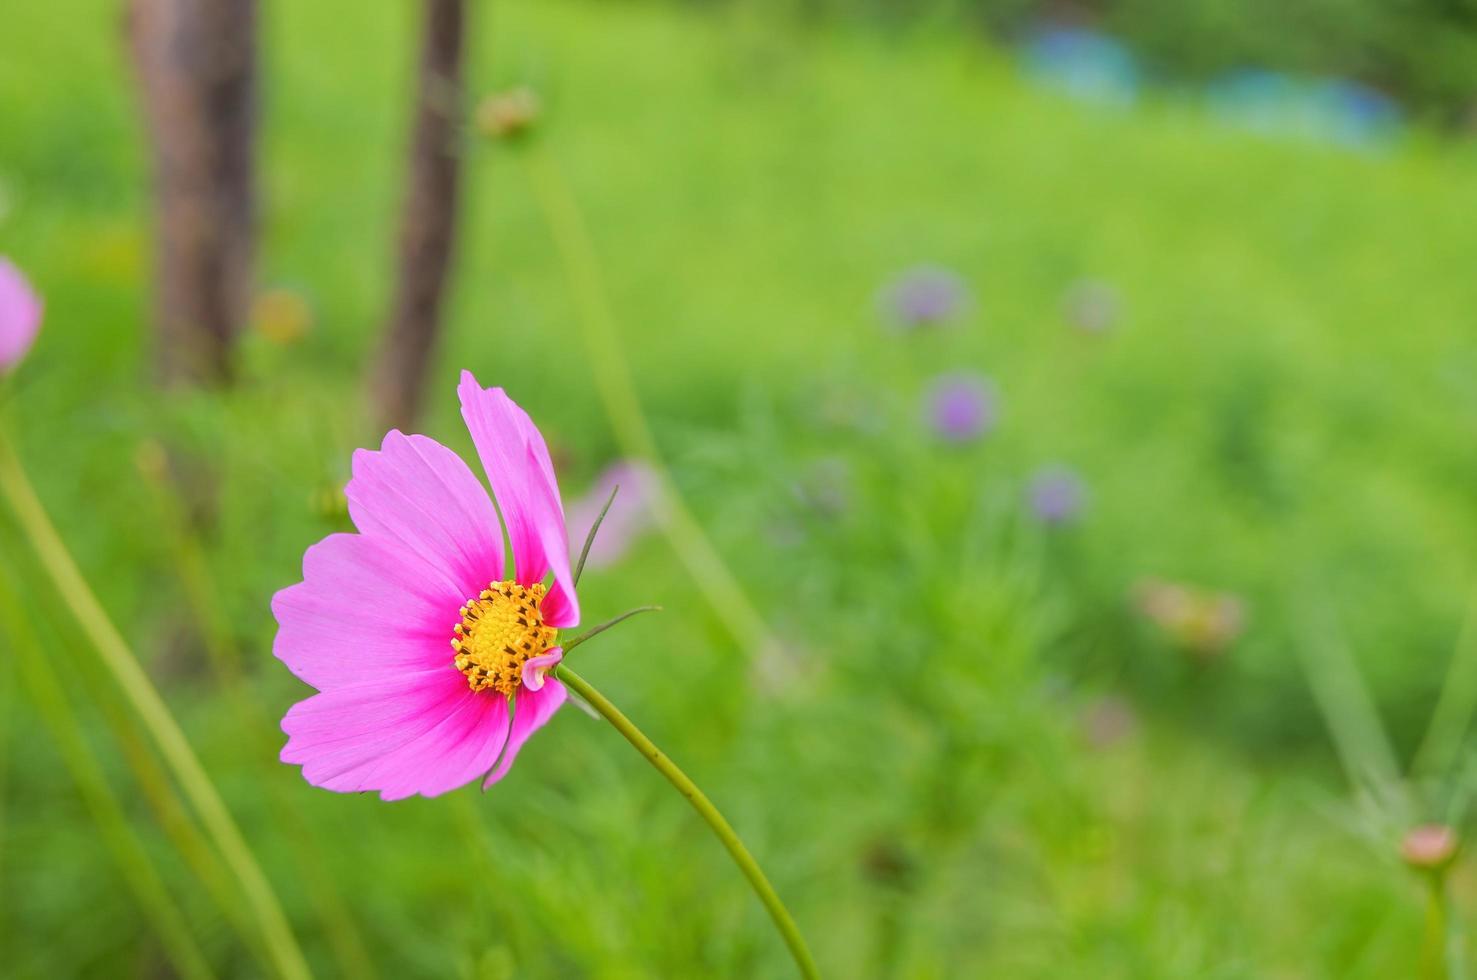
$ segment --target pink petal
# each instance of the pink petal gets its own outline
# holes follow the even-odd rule
[[[566,689],[560,681],[549,678],[537,692],[524,687],[518,689],[512,727],[503,756],[496,769],[489,773],[483,783],[484,790],[501,780],[509,771],[523,745],[533,733],[544,725],[564,703],[567,697]]]
[[[0,374],[5,373],[21,360],[29,350],[39,330],[42,314],[42,303],[22,274],[9,260],[0,255]]]
[[[521,672],[521,681],[524,686],[531,691],[539,691],[544,686],[546,673],[559,663],[563,657],[563,649],[559,647],[551,647],[543,654],[531,658],[523,664]]]
[[[435,730],[475,696],[457,671],[439,669],[386,677],[320,693],[293,705],[282,721],[282,729],[290,736],[280,755],[281,761],[303,766],[304,777],[312,784],[339,791],[354,791],[379,788],[364,780],[377,763],[396,750]]]
[[[407,436],[393,430],[385,436],[380,451],[358,450],[353,455],[353,477],[345,489],[353,522],[365,535],[395,542],[433,567],[441,568],[458,585],[461,596],[456,606],[493,582],[503,580],[503,544],[498,518],[486,491],[466,464],[451,450],[424,436]]]
[[[416,795],[434,797],[467,784],[485,774],[497,759],[509,731],[507,702],[504,696],[486,691],[473,694],[459,703],[455,711],[433,729],[394,750],[365,770],[359,778],[367,786],[380,790],[382,799],[389,801]]]
[[[577,599],[574,593],[562,505],[546,443],[529,417],[501,388],[483,389],[470,372],[463,372],[459,389],[463,415],[504,518],[515,562],[517,580],[526,586],[541,581],[552,570],[555,581],[543,606],[546,623],[561,628],[577,625],[579,618]]]
[[[496,761],[509,729],[506,699],[490,692],[471,692],[458,672],[438,670],[353,686],[315,695],[291,708],[281,724],[290,739],[280,754],[283,762],[302,765],[304,777],[313,785],[339,792],[379,791],[383,799],[393,800],[415,795],[436,796],[477,779]]]
[[[295,675],[320,690],[362,683],[398,672],[426,670],[440,665],[458,677],[451,665],[450,642],[464,596],[460,586],[396,543],[356,534],[334,534],[308,549],[303,559],[304,581],[277,593],[271,605],[279,627],[272,651]]]

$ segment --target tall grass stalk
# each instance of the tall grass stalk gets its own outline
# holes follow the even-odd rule
[[[109,727],[147,805],[167,837],[227,922],[255,956],[267,962],[259,931],[242,902],[233,878],[220,856],[193,817],[135,719],[97,690],[104,680],[92,679],[90,689],[91,703]]]
[[[252,736],[260,732],[263,751],[250,753],[252,758],[265,760],[270,770],[261,781],[274,821],[292,848],[300,874],[324,924],[342,976],[365,978],[378,976],[353,917],[334,884],[312,827],[282,789],[275,744],[267,744],[278,728],[251,693],[243,678],[241,654],[217,596],[221,595],[203,549],[190,526],[180,494],[169,477],[160,446],[146,445],[140,449],[138,467],[154,498],[176,570],[193,617],[199,625],[217,686],[229,702],[239,730]]]
[[[7,840],[7,833],[9,785],[9,770],[13,732],[11,727],[0,723],[0,845]],[[13,657],[0,656],[0,718],[13,718],[14,683],[12,663]],[[4,858],[4,847],[0,846],[0,894],[9,894],[13,890],[6,887],[5,876],[8,870]],[[0,942],[4,939],[7,928],[7,909],[0,903]]]
[[[1402,778],[1398,758],[1355,660],[1341,637],[1335,616],[1311,597],[1318,594],[1314,588],[1298,589],[1303,610],[1300,641],[1296,645],[1309,686],[1345,772],[1355,788],[1369,793],[1388,813],[1403,824],[1411,819],[1412,805]]]
[[[115,740],[143,798],[159,826],[219,912],[254,955],[270,966],[256,925],[240,898],[240,893],[221,857],[203,833],[142,730],[138,717],[121,704],[107,675],[88,669],[72,675],[89,709],[99,718]],[[30,569],[16,571],[20,581],[25,581]],[[10,533],[10,521],[0,521],[0,527]],[[48,617],[63,615],[59,609],[45,612]],[[42,600],[33,594],[27,598],[40,606]],[[7,537],[4,543],[12,547],[16,539]]]
[[[236,823],[161,696],[82,575],[32,487],[4,431],[0,429],[0,496],[4,496],[52,583],[74,615],[80,631],[85,635],[143,722],[238,883],[260,929],[262,941],[278,973],[287,980],[298,980],[312,976],[276,895]]]
[[[1443,685],[1426,732],[1413,759],[1411,770],[1417,776],[1450,774],[1458,762],[1463,739],[1477,710],[1477,594],[1469,599],[1465,616]]]
[[[684,502],[671,479],[641,406],[610,304],[596,248],[579,205],[555,161],[536,143],[515,148],[560,257],[577,306],[587,360],[616,438],[627,456],[647,462],[655,475],[655,515],[667,539],[734,640],[752,657],[778,646],[768,626]]]
[[[1465,980],[1466,976],[1463,936],[1459,919],[1454,913],[1450,890],[1444,870],[1425,874],[1428,893],[1425,932],[1421,958],[1421,976],[1429,980]]]
[[[52,736],[86,806],[116,864],[179,974],[190,980],[206,980],[213,976],[207,959],[195,941],[190,926],[166,888],[147,851],[132,828],[124,811],[81,733],[81,728],[47,655],[28,626],[14,587],[14,573],[6,562],[0,577],[0,616],[11,653],[5,662],[13,663],[31,699]]]

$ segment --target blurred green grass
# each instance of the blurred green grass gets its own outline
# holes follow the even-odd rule
[[[582,587],[588,620],[651,600],[668,610],[584,647],[581,667],[699,779],[762,858],[832,976],[1387,977],[1415,970],[1422,929],[1421,892],[1349,803],[1294,655],[1308,606],[1334,610],[1402,750],[1418,741],[1458,632],[1471,575],[1477,346],[1471,337],[1477,181],[1469,151],[1417,137],[1390,153],[1365,155],[1238,134],[1167,101],[1131,114],[1082,107],[1023,87],[1000,56],[948,36],[779,33],[741,8],[699,16],[646,5],[515,2],[474,11],[474,89],[528,81],[546,98],[545,140],[589,213],[639,389],[678,484],[793,657],[758,669],[733,645],[660,539]],[[350,448],[368,444],[359,375],[385,305],[414,23],[409,5],[275,4],[265,12],[263,282],[301,289],[317,313],[314,333],[291,350],[247,338],[244,383],[228,395],[160,394],[147,385],[147,181],[114,4],[74,0],[9,12],[0,71],[0,243],[47,295],[47,326],[11,408],[20,448],[77,558],[154,672],[269,870],[317,968],[331,976],[333,955],[263,787],[272,780],[316,829],[323,857],[385,975],[784,976],[784,953],[722,854],[682,805],[614,735],[570,711],[536,741],[497,791],[395,805],[314,791],[274,759],[275,733],[244,733],[205,672],[154,501],[133,462],[146,438],[191,446],[214,467],[221,503],[206,555],[256,699],[275,717],[305,691],[270,656],[270,592],[295,580],[303,547],[338,526],[315,513],[313,496],[344,481]],[[567,459],[561,476],[571,497],[617,451],[584,363],[569,291],[520,169],[504,150],[471,145],[465,234],[426,432],[466,451],[451,389],[461,367],[510,388]],[[0,942],[14,976],[102,976],[153,969],[160,956],[28,704],[9,698]],[[1247,600],[1248,633],[1220,663],[1194,669],[1137,623],[1126,597],[1149,574],[1231,589]],[[872,308],[879,283],[919,260],[956,268],[977,292],[976,312],[959,329],[922,338],[889,335]],[[916,400],[931,374],[965,365],[990,373],[1003,393],[1001,430],[978,447],[943,451],[921,431]],[[171,854],[100,723],[87,732],[222,973],[249,977],[260,970]],[[1050,537],[1021,514],[1020,487],[1036,465],[1061,459],[1081,471],[1091,494],[1084,527]],[[1084,338],[1063,322],[1062,294],[1083,276],[1113,283],[1126,311],[1110,337]],[[1133,736],[1105,748],[1085,745],[1076,716],[1104,688],[1131,695],[1144,720]],[[839,460],[850,503],[838,516],[809,510],[793,488]],[[78,642],[53,614],[58,652]]]

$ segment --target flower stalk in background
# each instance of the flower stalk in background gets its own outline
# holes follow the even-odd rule
[[[577,199],[552,156],[535,140],[503,140],[520,145],[518,155],[560,257],[578,313],[588,362],[593,372],[595,386],[622,452],[629,458],[642,460],[650,469],[654,513],[669,543],[738,646],[751,657],[759,657],[780,643],[682,498],[665,464],[643,410],[608,295],[596,247]]]
[[[333,534],[306,551],[303,582],[277,593],[272,606],[280,626],[273,653],[319,692],[289,709],[281,725],[289,737],[280,758],[301,767],[309,783],[340,792],[376,791],[386,800],[443,794],[481,777],[484,790],[506,776],[527,739],[550,720],[573,692],[618,731],[689,801],[721,841],[769,912],[805,977],[818,974],[798,927],[751,855],[712,803],[627,717],[563,662],[564,653],[618,620],[561,644],[560,633],[579,624],[580,612],[574,585],[589,553],[589,542],[572,570],[561,498],[545,440],[527,414],[499,388],[484,389],[465,371],[458,390],[462,412],[492,490],[491,496],[461,457],[428,437],[389,432],[378,451],[358,451],[346,494],[357,533]],[[506,566],[499,511],[506,526],[513,567]]]
[[[1460,935],[1453,930],[1452,904],[1447,882],[1448,875],[1457,858],[1461,842],[1455,830],[1446,824],[1422,824],[1409,830],[1400,842],[1399,853],[1405,864],[1424,879],[1428,889],[1428,901],[1426,935],[1422,957],[1422,976],[1444,980],[1452,980],[1463,975]]]
[[[29,351],[39,331],[43,306],[42,302],[18,268],[5,257],[0,255],[0,376],[10,373]]]
[[[100,663],[115,683],[119,694],[133,709],[143,723],[179,787],[236,880],[259,933],[262,947],[279,975],[290,980],[312,976],[274,890],[230,812],[164,700],[82,574],[40,500],[0,424],[0,499],[4,500],[58,594],[64,597],[82,637],[96,650]]]
[[[0,621],[7,644],[6,656],[13,658],[22,682],[54,742],[117,867],[159,939],[171,964],[180,976],[194,980],[209,980],[214,975],[184,916],[149,857],[147,848],[130,826],[126,804],[114,793],[96,755],[82,733],[84,729],[66,694],[66,682],[57,672],[52,652],[26,624],[22,601],[7,566],[0,565]]]
[[[310,977],[310,971],[277,897],[235,821],[162,697],[81,573],[31,483],[0,419],[0,497],[9,507],[41,565],[74,616],[80,634],[96,649],[100,662],[147,729],[163,759],[237,882],[259,932],[262,947],[279,975],[289,980]],[[0,379],[15,367],[28,351],[39,329],[42,304],[12,264],[0,256]]]
[[[269,716],[242,676],[242,657],[228,612],[218,598],[223,593],[213,575],[200,535],[190,519],[189,504],[172,474],[164,446],[152,440],[142,441],[135,453],[135,465],[156,506],[159,531],[170,552],[187,607],[192,611],[219,692],[233,713],[237,729],[270,743],[277,742],[268,726]],[[337,959],[336,972],[368,980],[378,976],[352,914],[335,885],[313,827],[292,796],[291,785],[275,778],[263,780],[256,793],[268,806],[274,832],[290,848],[297,873],[296,880],[313,904]],[[252,760],[262,766],[273,766],[274,744],[258,744],[247,751]]]

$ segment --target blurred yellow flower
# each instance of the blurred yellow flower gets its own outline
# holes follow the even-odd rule
[[[312,307],[300,293],[284,287],[278,287],[261,292],[254,300],[249,321],[254,331],[272,344],[285,347],[299,343],[313,326],[314,318]]]

